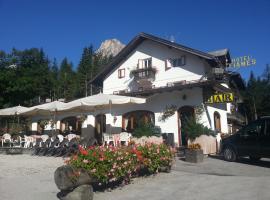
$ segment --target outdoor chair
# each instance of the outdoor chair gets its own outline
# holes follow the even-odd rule
[[[34,138],[33,137],[24,135],[24,138],[21,139],[21,147],[23,143],[23,147],[26,148],[31,148],[29,147],[34,146]]]
[[[103,132],[103,137],[104,145],[111,145],[115,146],[114,141],[113,135],[112,134],[104,133]]]
[[[24,147],[24,146],[26,143],[25,138],[25,134],[24,137],[19,136],[20,147]]]
[[[40,148],[37,155],[41,156],[45,155],[46,151],[47,153],[47,148],[49,147],[51,143],[51,139],[49,138],[44,142],[42,142],[42,147],[40,147]]]
[[[128,144],[130,141],[132,135],[129,133],[125,132],[121,132],[120,135],[120,139],[121,145],[128,145]]]
[[[15,136],[17,137],[13,137],[12,140],[12,147],[21,147],[21,143],[22,137],[20,136]]]
[[[68,139],[64,138],[63,137],[63,141],[59,143],[58,148],[55,148],[53,154],[51,155],[56,157],[65,155],[67,152],[69,143]]]
[[[77,138],[77,135],[75,134],[69,134],[65,137],[69,140],[67,141],[71,141],[73,138]]]
[[[34,147],[33,145],[34,151],[32,155],[38,155],[38,154],[42,147],[43,143],[42,138],[36,138],[35,143]]]
[[[12,139],[10,134],[6,133],[2,136],[1,143],[2,141],[2,148],[6,142],[7,143],[8,143],[11,148],[12,143]]]
[[[47,135],[41,135],[41,138],[44,143],[45,141],[46,143],[47,139],[49,139],[49,136]]]
[[[58,134],[51,143],[49,147],[49,149],[47,155],[51,155],[50,156],[54,155],[55,152],[57,148],[59,148],[61,143],[64,141],[64,136],[60,134]]]
[[[52,139],[54,140],[51,139],[51,143],[50,143],[48,148],[45,150],[43,155],[50,156],[52,156],[54,153],[55,149],[59,147],[59,145],[60,141],[58,137],[56,138]]]
[[[64,136],[60,134],[58,134],[57,137],[58,138],[60,143],[64,140]]]
[[[79,142],[77,138],[73,138],[73,139],[69,141],[66,153],[62,156],[69,156],[78,152]]]

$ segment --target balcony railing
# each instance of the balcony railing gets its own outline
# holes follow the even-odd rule
[[[156,72],[156,69],[152,67],[147,67],[149,68],[138,68],[131,71],[131,73],[134,77],[135,80],[150,79],[148,80],[152,79],[154,80]]]

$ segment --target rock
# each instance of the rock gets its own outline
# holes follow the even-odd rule
[[[85,170],[80,170],[79,173],[69,166],[62,166],[57,168],[54,174],[54,179],[57,186],[59,190],[64,191],[70,191],[77,187],[81,185],[88,184],[90,184],[94,182],[94,179],[91,177],[89,175]]]
[[[93,200],[93,189],[91,185],[83,185],[79,186],[69,193],[68,193],[64,196],[59,196],[60,200]]]
[[[117,55],[125,46],[126,45],[122,44],[119,40],[115,39],[109,39],[102,42],[102,43],[98,50],[97,49],[97,53],[101,53],[104,56],[113,56],[113,57]]]

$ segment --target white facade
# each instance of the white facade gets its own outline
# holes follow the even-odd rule
[[[197,56],[181,51],[173,49],[169,49],[168,47],[152,42],[154,41],[146,40],[133,51],[115,70],[108,74],[103,83],[103,92],[106,94],[113,94],[114,91],[125,90],[131,91],[138,89],[138,85],[134,82],[132,77],[130,76],[130,72],[136,68],[139,60],[142,59],[152,58],[152,65],[157,71],[155,78],[152,84],[156,87],[160,87],[168,85],[166,83],[181,81],[193,81],[197,80],[204,79],[205,73],[210,67],[205,61]],[[171,68],[166,71],[166,60],[180,57],[185,55],[186,64],[181,67]],[[118,69],[125,69],[125,77],[118,79]]]
[[[133,70],[138,66],[139,60],[151,58],[152,62],[152,66],[157,70],[155,78],[152,82],[155,88],[164,87],[173,82],[186,81],[193,81],[206,80],[206,73],[210,70],[210,65],[203,59],[198,56],[182,51],[171,48],[168,47],[149,40],[146,40],[141,44],[109,74],[106,77],[103,82],[103,93],[112,94],[118,91],[124,90],[127,92],[137,91],[139,86],[138,85],[130,73]],[[120,119],[116,125],[121,127],[122,119],[122,115],[130,111],[143,110],[154,112],[155,116],[155,125],[161,128],[162,132],[169,133],[174,133],[174,137],[175,143],[179,143],[179,121],[179,117],[177,111],[164,122],[159,120],[160,117],[166,106],[172,105],[176,105],[178,109],[184,106],[190,106],[194,107],[199,106],[204,102],[202,88],[197,87],[195,88],[187,89],[179,91],[159,93],[148,97],[147,103],[142,105],[134,105],[119,111],[118,109],[117,119]],[[214,112],[218,112],[220,116],[221,126],[221,133],[228,133],[227,116],[227,112],[229,105],[224,104],[215,106],[205,105],[204,110],[200,119],[203,124],[213,129],[214,131]],[[185,55],[185,65],[180,67],[171,67],[170,69],[166,69],[167,59],[177,58]],[[118,77],[118,69],[125,69],[125,75],[122,79]],[[109,124],[111,120],[109,113],[106,117]]]

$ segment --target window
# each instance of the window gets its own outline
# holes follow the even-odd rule
[[[242,134],[245,136],[258,136],[261,132],[263,124],[263,121],[257,120],[259,121],[256,121],[250,124],[244,128]]]
[[[166,69],[170,69],[172,67],[178,67],[183,66],[187,63],[186,62],[185,56],[181,56],[180,58],[171,58],[166,60]]]
[[[127,113],[123,115],[123,119],[122,126],[123,130],[124,130],[128,132],[133,132],[133,130],[137,128],[140,123],[148,123],[152,122],[154,125],[154,113],[150,112],[152,111],[139,110],[138,111],[134,111]]]
[[[125,76],[125,69],[119,69],[118,72],[118,78],[124,78]]]
[[[152,58],[149,58],[145,59],[139,59],[138,62],[138,68],[140,69],[151,68],[152,66]]]
[[[150,73],[149,71],[143,71],[138,73],[138,77],[141,78],[148,77]]]

